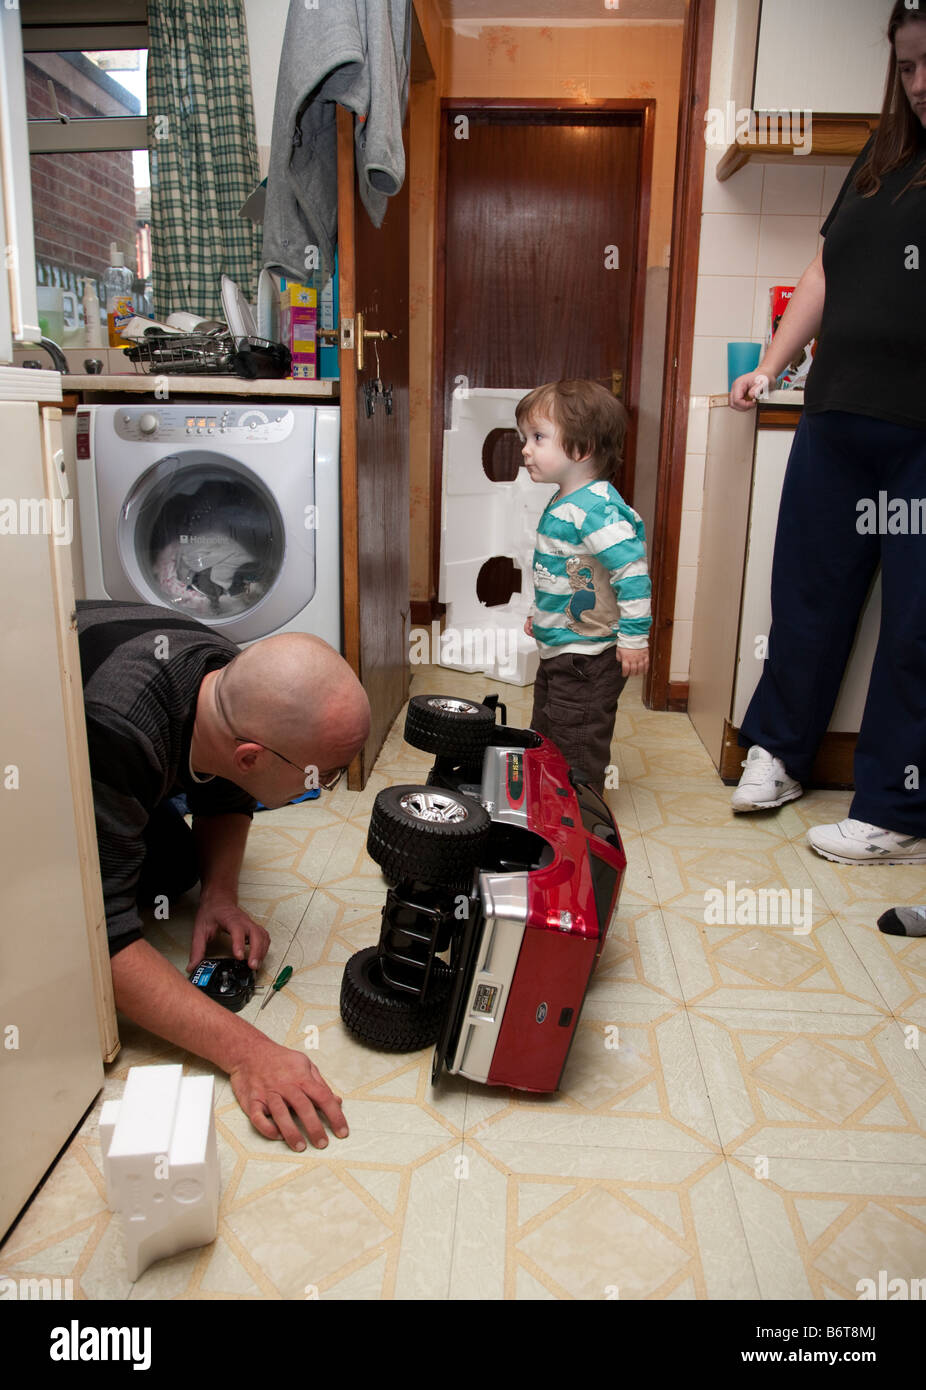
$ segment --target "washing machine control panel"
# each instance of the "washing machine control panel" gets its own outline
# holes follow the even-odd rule
[[[212,402],[208,404],[132,407],[120,408],[113,417],[116,436],[130,442],[159,443],[175,443],[201,440],[228,445],[246,443],[278,443],[287,439],[294,429],[293,411],[286,407],[263,404],[259,407],[236,405],[226,406]]]

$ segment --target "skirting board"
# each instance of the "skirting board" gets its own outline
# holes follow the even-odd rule
[[[412,626],[421,625],[429,625],[432,620],[443,618],[446,611],[446,605],[434,598],[422,600],[410,600],[410,618]]]
[[[685,681],[669,681],[667,688],[667,710],[675,712],[687,712],[689,692],[689,683]]]
[[[855,733],[827,732],[824,737],[813,766],[808,786],[829,789],[852,789],[854,785],[853,761],[857,737]],[[723,781],[730,786],[738,782],[742,772],[741,765],[746,756],[746,750],[738,742],[738,729],[725,719],[719,772]]]

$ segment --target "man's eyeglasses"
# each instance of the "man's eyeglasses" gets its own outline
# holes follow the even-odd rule
[[[341,767],[322,775],[316,768],[318,788],[327,791],[333,791],[346,771],[347,767]],[[296,764],[261,741],[256,739],[231,734],[237,743],[254,743],[270,752],[298,770],[304,777],[308,775],[308,769]],[[217,705],[224,721],[230,730],[230,724],[217,689],[215,695]]]
[[[345,766],[323,775],[317,772],[317,784],[320,789],[327,791],[333,791],[347,770]],[[295,768],[307,778],[310,768],[301,767],[260,741],[255,739],[234,735],[236,742],[257,744]]]

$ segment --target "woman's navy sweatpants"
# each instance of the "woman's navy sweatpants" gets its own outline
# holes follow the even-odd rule
[[[781,496],[772,575],[772,623],[764,671],[741,727],[742,743],[758,744],[782,760],[790,776],[805,784],[835,704],[864,601],[880,560],[882,571],[882,609],[880,634],[855,755],[855,794],[849,813],[852,818],[907,835],[926,836],[926,431],[855,414],[829,411],[802,416],[792,447]],[[867,521],[873,520],[874,534],[867,534]]]

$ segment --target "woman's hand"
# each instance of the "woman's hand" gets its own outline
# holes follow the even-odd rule
[[[729,403],[731,408],[741,411],[753,409],[759,396],[767,392],[769,387],[769,377],[757,369],[755,371],[742,375],[734,381],[729,394]]]

